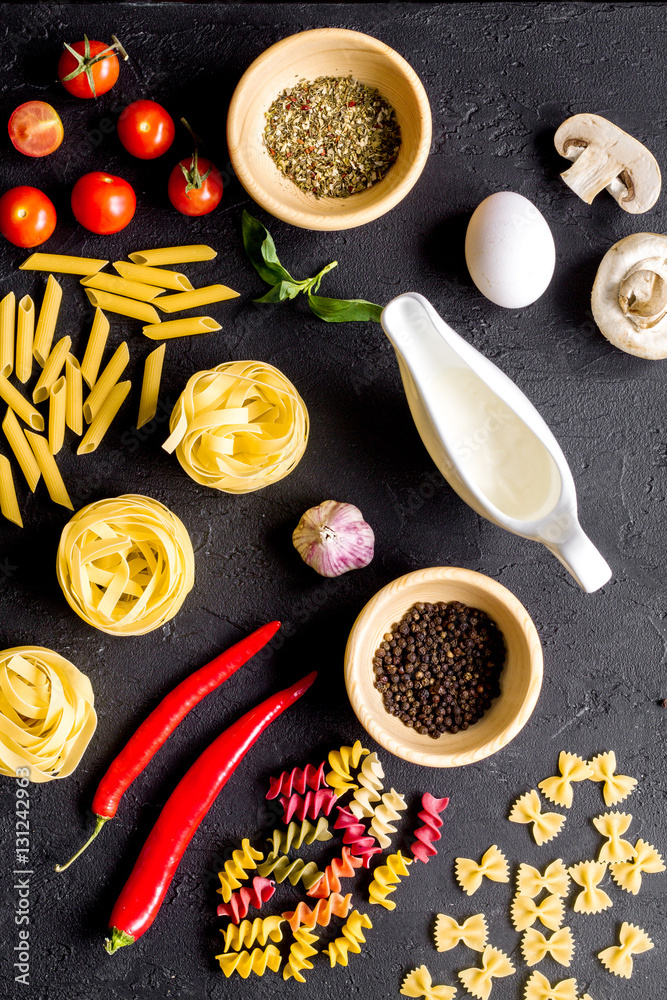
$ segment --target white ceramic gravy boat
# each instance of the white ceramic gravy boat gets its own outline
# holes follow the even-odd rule
[[[382,312],[382,327],[395,350],[410,409],[420,435],[435,464],[458,495],[479,514],[506,530],[544,544],[561,562],[585,592],[595,592],[611,578],[611,568],[578,524],[575,483],[563,452],[544,420],[520,389],[504,373],[456,333],[442,319],[423,295],[409,292],[392,300]]]

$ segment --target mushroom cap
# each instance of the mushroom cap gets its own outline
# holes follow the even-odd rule
[[[659,360],[667,357],[667,316],[659,320],[652,328],[644,329],[638,328],[624,312],[619,302],[619,295],[623,281],[641,262],[659,258],[663,263],[667,261],[667,235],[648,233],[637,233],[620,240],[609,249],[601,261],[592,289],[591,304],[594,320],[603,334],[612,344],[625,352],[647,360]]]
[[[608,170],[608,183],[602,182],[586,201],[590,203],[598,190],[605,186],[622,209],[632,214],[640,214],[650,209],[656,202],[661,190],[661,172],[655,157],[642,143],[602,116],[583,112],[566,119],[558,128],[554,137],[555,146],[559,154],[575,162],[588,146],[596,147],[600,154],[596,159],[600,177]],[[568,170],[560,176],[569,184]],[[570,185],[582,197],[581,191]]]

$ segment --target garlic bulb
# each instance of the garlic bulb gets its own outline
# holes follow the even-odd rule
[[[305,512],[293,533],[293,544],[305,562],[321,575],[327,577],[336,577],[350,570],[365,567],[371,562],[374,554],[374,531],[364,520],[360,510],[352,504],[328,500]]]

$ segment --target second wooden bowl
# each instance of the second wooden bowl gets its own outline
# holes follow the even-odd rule
[[[345,680],[351,704],[361,723],[375,741],[392,753],[410,762],[433,767],[456,767],[484,759],[508,744],[526,724],[536,705],[543,677],[542,647],[537,631],[526,609],[508,589],[485,575],[462,568],[436,567],[410,573],[385,586],[363,608],[350,633],[345,654]],[[501,693],[481,719],[467,730],[433,739],[409,728],[385,710],[380,693],[374,687],[373,656],[384,636],[412,605],[418,602],[449,602],[456,600],[486,612],[497,624],[505,639],[506,658],[500,681]]]
[[[362,225],[381,216],[395,206],[414,185],[424,166],[430,149],[432,126],[428,98],[416,73],[398,53],[376,38],[356,31],[334,28],[324,28],[297,33],[271,46],[252,63],[239,82],[232,97],[227,120],[227,139],[231,162],[243,187],[262,208],[282,220],[296,226],[316,230],[341,230]],[[278,95],[302,79],[312,81],[321,76],[349,76],[379,90],[394,108],[401,130],[402,142],[397,160],[383,179],[364,191],[346,198],[316,197],[302,191],[279,171],[263,144],[265,113]]]

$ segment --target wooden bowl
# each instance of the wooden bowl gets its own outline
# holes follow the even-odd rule
[[[244,188],[261,207],[281,220],[302,228],[317,230],[342,230],[362,225],[379,217],[398,204],[416,182],[425,164],[430,147],[432,127],[429,102],[420,80],[408,63],[397,53],[378,39],[356,31],[334,28],[322,28],[295,34],[271,46],[255,60],[241,78],[233,94],[227,121],[227,139],[231,163]],[[312,81],[321,76],[348,76],[379,90],[394,108],[401,129],[402,141],[398,157],[383,179],[364,191],[346,198],[316,197],[303,192],[279,171],[264,145],[265,112],[284,89],[303,79]]]
[[[345,655],[345,680],[351,704],[360,722],[376,742],[395,755],[417,764],[435,767],[456,767],[482,760],[506,746],[526,724],[535,707],[541,687],[543,672],[542,648],[536,628],[525,608],[509,590],[485,575],[462,568],[436,567],[413,572],[397,579],[380,590],[364,607],[350,632]],[[506,658],[500,681],[501,693],[481,719],[467,730],[433,739],[415,732],[385,710],[380,693],[374,687],[373,656],[384,636],[412,605],[418,602],[447,602],[457,600],[486,612],[496,623],[503,634],[506,646]]]

